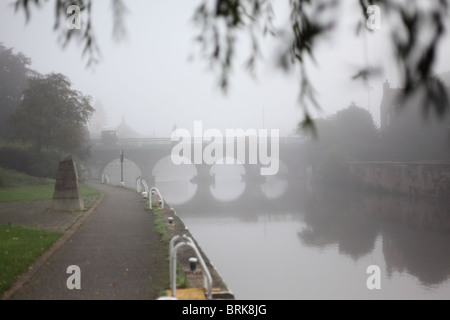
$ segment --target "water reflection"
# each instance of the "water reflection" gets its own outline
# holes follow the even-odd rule
[[[233,164],[226,164],[229,163],[233,163],[235,159],[223,158],[211,167],[210,175],[214,177],[214,184],[210,188],[211,195],[217,200],[223,202],[230,202],[241,197],[245,190],[246,185],[242,178],[245,174],[245,169],[243,165],[239,163]]]
[[[389,277],[397,273],[408,273],[418,278],[423,285],[436,287],[448,280],[450,275],[450,256],[449,252],[450,244],[448,235],[441,233],[437,233],[426,230],[417,230],[407,229],[393,225],[383,227],[383,251],[386,262],[386,270]],[[446,297],[450,298],[450,295]]]
[[[238,299],[320,299],[324,298],[373,299],[406,299],[439,298],[448,299],[450,295],[450,256],[447,251],[450,246],[450,206],[432,201],[387,196],[337,192],[315,192],[311,195],[289,187],[282,198],[268,202],[240,202],[223,206],[216,204],[206,208],[199,203],[189,203],[176,209],[204,248],[233,290]],[[382,268],[382,290],[368,290],[366,286],[367,275],[366,268],[374,263]]]
[[[288,170],[286,165],[281,161],[280,161],[278,174],[273,176],[266,176],[265,181],[261,186],[261,190],[264,195],[269,199],[273,200],[274,199],[278,199],[283,196],[286,192],[288,188],[288,182],[286,178],[288,174]]]
[[[182,218],[232,289],[238,299],[383,298],[450,298],[450,205],[430,200],[358,193],[335,190],[328,192],[308,189],[304,181],[287,180],[281,164],[279,175],[255,181],[241,181],[246,168],[240,165],[217,165],[200,174],[194,165],[175,166],[168,157],[159,161],[153,170],[157,187]],[[366,288],[366,268],[374,263],[382,268],[382,290],[372,291]],[[140,173],[135,164],[125,160],[126,184],[131,186]],[[105,169],[114,184],[119,182],[120,163],[116,160]]]
[[[297,234],[304,245],[322,247],[334,244],[338,246],[340,252],[356,259],[372,253],[374,249],[376,239],[380,234],[382,241],[382,249],[386,265],[386,273],[390,277],[395,273],[407,273],[416,277],[423,284],[429,286],[437,285],[448,280],[450,276],[450,256],[448,252],[450,245],[450,211],[448,205],[430,200],[363,194],[334,193],[315,198],[309,202],[304,217],[307,226]]]
[[[168,156],[158,161],[152,170],[152,174],[155,178],[155,185],[169,202],[173,205],[185,203],[193,198],[197,191],[197,184],[192,183],[192,179],[197,175],[197,170],[193,164],[174,165],[169,155]]]

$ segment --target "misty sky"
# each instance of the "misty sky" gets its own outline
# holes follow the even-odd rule
[[[217,74],[208,70],[206,61],[199,59],[200,48],[193,43],[197,32],[191,21],[192,15],[200,0],[185,1],[177,0],[155,1],[137,0],[125,1],[129,11],[126,21],[128,39],[118,44],[112,38],[112,14],[109,1],[95,1],[93,21],[95,33],[102,53],[102,59],[94,70],[86,69],[86,60],[81,57],[81,49],[74,43],[64,50],[57,43],[57,34],[53,32],[54,16],[53,0],[37,11],[34,9],[30,23],[26,24],[23,12],[15,14],[11,4],[14,0],[0,0],[0,41],[32,58],[32,68],[42,73],[59,72],[69,77],[77,90],[101,100],[108,114],[110,126],[117,127],[124,115],[127,123],[142,135],[170,136],[174,124],[192,131],[195,120],[204,121],[203,129],[214,128],[224,131],[228,128],[261,129],[264,123],[266,128],[279,129],[282,136],[291,135],[303,115],[297,101],[299,90],[298,77],[295,73],[287,75],[276,67],[273,58],[279,43],[269,38],[263,44],[265,52],[265,61],[260,61],[256,80],[252,79],[238,63],[234,66],[229,93],[225,97],[216,84]],[[329,39],[318,44],[316,59],[319,65],[307,68],[318,93],[318,99],[323,109],[322,115],[331,114],[348,106],[352,101],[364,108],[368,108],[368,89],[360,82],[351,81],[351,76],[360,68],[365,66],[364,45],[363,39],[355,37],[355,24],[358,17],[358,1],[345,1],[345,13],[341,11],[340,24]],[[382,23],[383,29],[373,32],[367,39],[370,65],[382,65],[383,71],[379,78],[371,81],[371,110],[374,120],[378,125],[382,83],[387,78],[395,87],[399,84],[388,46],[387,25]],[[436,73],[450,71],[449,62],[442,57],[450,56],[450,47],[448,42],[440,48],[440,56],[436,65]],[[282,7],[277,7],[275,25],[282,27],[287,20]],[[238,47],[244,54],[250,44],[243,40]]]

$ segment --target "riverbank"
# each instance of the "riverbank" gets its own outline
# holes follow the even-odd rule
[[[27,300],[77,299],[125,299],[142,300],[155,299],[171,293],[167,290],[169,286],[168,246],[161,241],[160,235],[156,232],[155,218],[145,207],[149,203],[143,201],[141,195],[132,190],[90,182],[91,186],[100,189],[102,193],[102,199],[86,212],[56,212],[48,210],[49,200],[2,204],[5,208],[0,208],[0,224],[13,224],[48,230],[58,230],[66,233],[31,266],[29,271],[19,277],[13,288],[2,299]],[[160,209],[160,218],[167,226],[167,235],[168,239],[177,234],[185,234],[192,237],[189,231],[173,209],[167,204],[164,209]],[[180,249],[178,257],[181,272],[185,275],[187,288],[203,288],[203,276],[198,272],[191,272],[188,260],[193,254],[185,249]],[[208,258],[199,248],[213,279],[214,299],[234,299],[232,294]],[[66,283],[67,279],[66,268],[72,265],[80,266],[82,285],[82,290],[68,290]],[[169,224],[169,217],[174,218]]]
[[[212,299],[230,300],[234,300],[234,295],[227,285],[222,277],[209,258],[204,252],[192,233],[189,230],[183,221],[178,215],[175,209],[164,201],[164,208],[159,206],[150,210],[155,214],[157,214],[159,219],[163,221],[167,233],[162,235],[165,239],[171,239],[176,236],[185,236],[192,239],[203,259],[212,279]],[[203,273],[198,262],[195,271],[192,271],[189,260],[191,258],[196,257],[194,250],[187,246],[183,246],[177,252],[177,262],[186,279],[186,288],[177,289],[177,298],[181,300],[186,299],[192,299],[192,294],[190,289],[206,289]],[[160,197],[156,193],[153,197],[153,203],[159,203]],[[169,297],[171,294],[170,289],[166,293]],[[169,248],[168,241],[165,246]],[[204,298],[202,294],[200,297]]]
[[[13,188],[2,188],[2,194],[8,199],[17,199],[21,201],[7,201],[0,202],[0,234],[4,239],[2,246],[0,272],[1,279],[0,294],[1,299],[8,299],[31,278],[39,268],[76,230],[93,211],[101,201],[102,196],[99,191],[85,185],[81,185],[83,201],[87,204],[84,211],[55,211],[50,209],[52,200],[48,200],[51,189],[55,187],[50,182],[32,187],[39,191],[30,198],[40,200],[30,200],[29,193],[22,190],[29,190],[29,185],[17,185]],[[12,197],[8,196],[12,193],[17,193]]]

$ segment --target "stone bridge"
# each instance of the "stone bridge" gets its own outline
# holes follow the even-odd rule
[[[91,156],[84,164],[90,178],[100,180],[108,167],[115,166],[115,172],[120,166],[120,151],[124,152],[124,162],[135,167],[134,176],[130,177],[127,172],[123,174],[131,181],[135,181],[139,178],[145,179],[150,186],[155,186],[161,171],[178,172],[176,166],[171,162],[170,157],[173,149],[178,143],[172,142],[170,138],[164,139],[122,139],[114,143],[106,143],[101,140],[90,140]],[[248,164],[249,160],[239,165],[239,179],[246,184],[246,194],[258,188],[267,181],[280,180],[286,181],[291,185],[305,185],[308,164],[301,147],[302,141],[297,138],[279,138],[279,172],[273,176],[261,176],[261,164]],[[190,166],[185,169],[193,175],[189,182],[197,185],[197,196],[209,194],[209,189],[215,182],[215,175],[219,170],[213,170],[214,165],[202,164],[179,165],[178,167]],[[249,145],[247,142],[246,147],[246,159],[248,160]],[[134,187],[132,182],[127,182],[127,187]],[[202,152],[208,144],[202,143]],[[234,155],[238,154],[236,148],[236,143]]]

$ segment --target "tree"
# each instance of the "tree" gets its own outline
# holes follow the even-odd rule
[[[316,42],[328,35],[335,25],[339,16],[339,0],[289,0],[290,14],[286,29],[275,30],[273,23],[274,16],[273,1],[265,0],[202,0],[194,15],[194,19],[200,31],[197,39],[204,50],[205,58],[220,69],[220,85],[225,91],[229,84],[229,75],[235,61],[235,54],[238,35],[248,31],[251,41],[251,53],[248,59],[247,65],[251,71],[261,56],[259,40],[268,34],[278,38],[282,49],[279,58],[279,65],[284,69],[298,70],[301,74],[299,86],[299,101],[304,113],[302,125],[314,129],[314,123],[311,118],[311,108],[319,108],[313,86],[306,71],[307,60],[314,60]],[[355,26],[355,32],[361,32],[368,21],[372,16],[371,5],[377,5],[383,13],[384,24],[392,27],[392,42],[396,50],[396,56],[403,73],[403,79],[406,96],[419,87],[424,88],[428,99],[438,111],[449,109],[448,99],[442,99],[446,94],[444,88],[429,88],[426,84],[426,80],[432,73],[437,48],[445,33],[446,22],[450,15],[448,0],[426,1],[426,6],[422,0],[400,1],[359,0],[361,10],[359,20]],[[89,54],[89,62],[95,62],[98,51],[93,30],[93,22],[91,18],[92,0],[56,0],[55,29],[61,32],[66,44],[77,35],[76,30],[68,30],[61,22],[67,18],[67,6],[74,4],[79,5],[81,10],[87,11],[88,22],[80,34],[84,52]],[[124,32],[124,15],[126,11],[123,0],[112,0],[115,34],[120,37]],[[48,2],[42,0],[16,0],[16,10],[23,9],[29,19],[31,3],[41,5]],[[366,66],[354,75],[355,79],[368,79],[377,69]]]
[[[14,53],[12,48],[7,48],[0,42],[0,137],[4,138],[12,133],[12,129],[7,122],[8,116],[13,108],[19,105],[22,92],[28,85],[28,78],[33,72],[29,67],[32,60],[21,53]]]
[[[349,158],[360,161],[367,161],[376,158],[377,147],[379,143],[379,135],[374,123],[372,116],[367,110],[359,107],[352,103],[348,108],[338,111],[335,116],[335,121],[337,130],[335,138],[339,141],[344,151],[349,154]]]
[[[15,128],[16,137],[24,141],[31,142],[39,152],[44,148],[48,149],[53,148],[66,152],[72,152],[77,151],[88,134],[87,129],[87,123],[94,110],[91,104],[91,97],[85,96],[81,93],[72,89],[70,80],[62,74],[55,74],[53,73],[46,76],[37,76],[30,79],[29,88],[24,91],[24,96],[20,105],[11,112],[9,119],[11,123]]]
[[[318,175],[318,182],[327,185],[338,185],[347,182],[346,163],[349,161],[366,161],[376,159],[379,155],[379,134],[374,124],[371,114],[366,110],[352,104],[347,108],[339,111],[335,114],[325,119],[315,119],[319,139],[309,134],[309,141],[305,146],[305,152],[308,156],[311,163],[315,163]]]
[[[336,147],[344,154],[347,160],[362,161],[366,161],[375,157],[377,152],[376,148],[379,142],[379,134],[376,128],[371,115],[368,111],[355,105],[352,103],[350,106],[337,112],[337,113],[324,119],[322,118],[314,119],[318,129],[317,141],[310,133],[304,135],[309,141],[312,149],[317,153],[322,154],[328,149]]]

